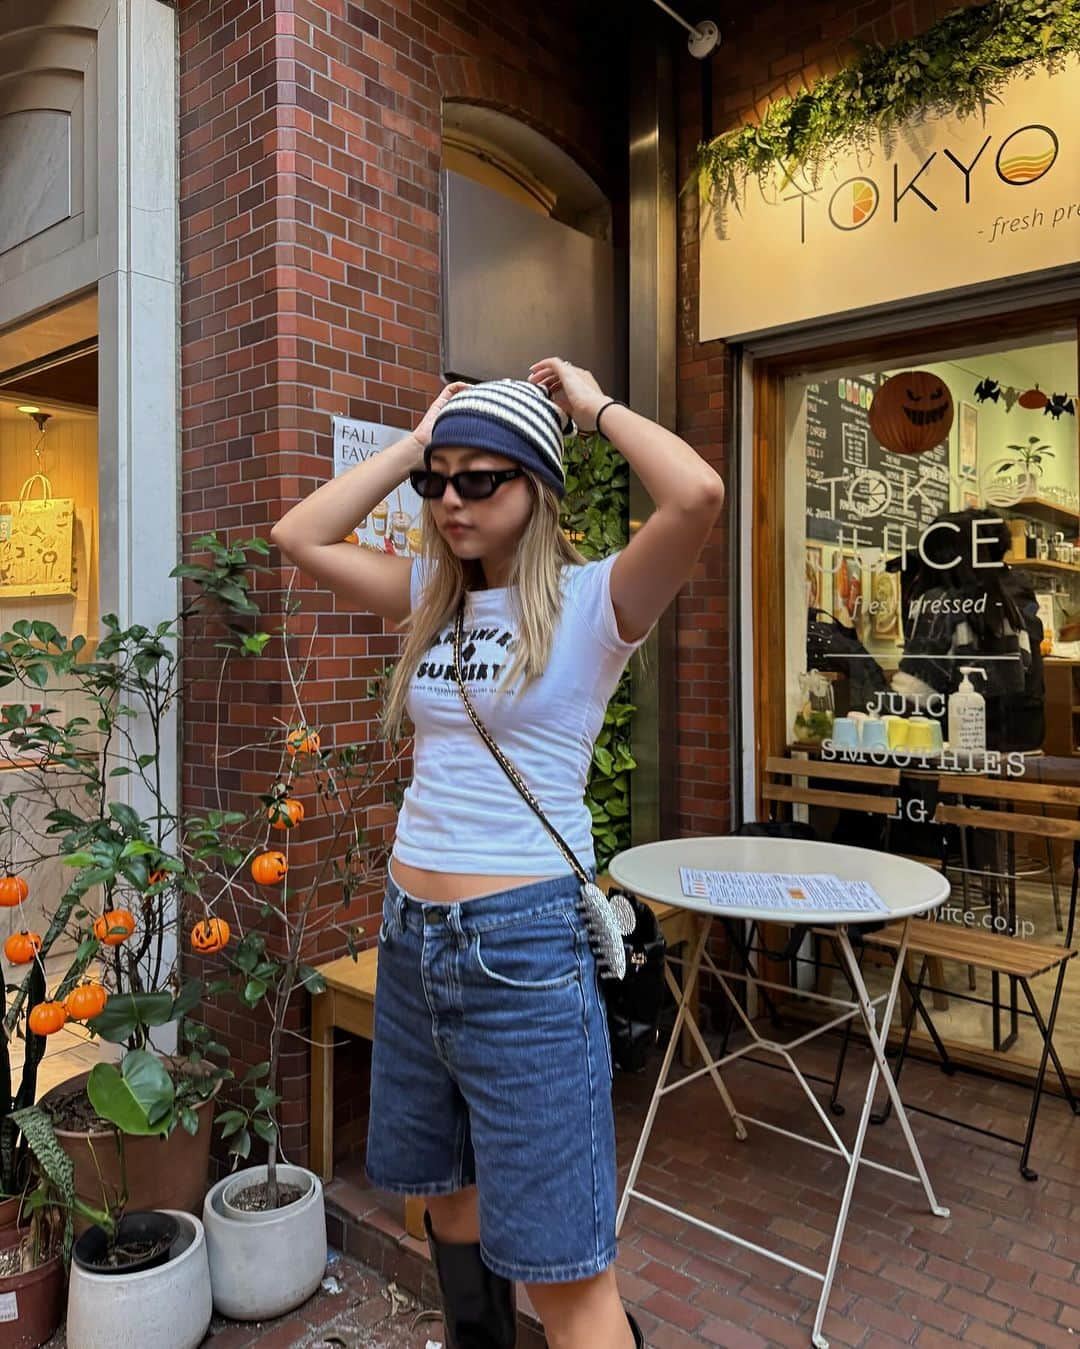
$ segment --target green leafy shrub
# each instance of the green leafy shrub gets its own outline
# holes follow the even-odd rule
[[[625,546],[628,539],[629,468],[625,460],[602,436],[579,436],[567,442],[564,460],[567,489],[562,512],[562,525],[583,555],[592,560],[602,558]],[[631,775],[636,766],[631,749],[631,728],[635,707],[631,700],[630,670],[625,671],[608,706],[596,745],[586,791],[586,801],[591,813],[598,870],[603,871],[614,854],[630,845]]]

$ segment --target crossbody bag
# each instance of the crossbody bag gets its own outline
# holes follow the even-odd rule
[[[503,753],[477,713],[465,685],[461,659],[465,605],[463,600],[457,611],[454,633],[454,676],[464,707],[475,729],[497,763],[541,823],[572,870],[580,886],[577,908],[583,919],[597,963],[605,997],[613,1054],[618,1067],[634,1072],[643,1068],[648,1047],[656,1043],[663,995],[666,945],[653,910],[635,897],[615,889],[606,894],[592,880],[572,850],[549,820],[515,766]]]

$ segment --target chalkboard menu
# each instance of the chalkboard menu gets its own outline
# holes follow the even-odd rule
[[[806,417],[806,506],[808,538],[846,547],[883,548],[891,554],[901,550],[902,527],[907,526],[907,547],[914,546],[921,531],[949,508],[949,461],[948,440],[918,456],[899,456],[883,448],[869,428],[869,408],[877,388],[887,376],[868,374],[808,386]]]

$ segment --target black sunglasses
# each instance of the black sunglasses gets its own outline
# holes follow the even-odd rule
[[[449,482],[460,499],[473,501],[490,498],[501,485],[525,474],[521,467],[503,470],[464,470],[448,475],[429,469],[412,470],[409,476],[412,487],[422,499],[441,499]]]

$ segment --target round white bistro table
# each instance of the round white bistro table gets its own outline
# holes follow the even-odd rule
[[[664,841],[638,846],[615,856],[608,869],[614,881],[636,895],[701,914],[700,930],[680,986],[669,967],[666,977],[678,1004],[678,1012],[619,1206],[616,1229],[620,1231],[631,1199],[637,1199],[715,1235],[764,1255],[819,1281],[822,1287],[811,1338],[816,1349],[829,1349],[822,1330],[857,1175],[861,1165],[922,1184],[931,1212],[945,1218],[950,1211],[938,1204],[884,1052],[903,970],[910,921],[939,907],[950,893],[947,879],[929,867],[878,851],[824,843],[770,838],[706,837]],[[747,1138],[747,1123],[840,1155],[848,1168],[826,1270],[815,1270],[663,1203],[635,1187],[660,1102],[666,1094],[690,1085],[706,1074],[713,1080],[740,1140]],[[800,997],[837,1008],[840,1013],[785,1044],[762,1037],[736,998],[732,983],[789,992],[790,988],[759,979],[750,965],[745,975],[719,970],[708,953],[709,934],[715,919],[812,927],[837,942],[856,1000],[850,1001],[801,990]],[[736,873],[826,875],[870,884],[887,907],[889,914],[800,908],[780,909],[747,898],[745,904],[722,904],[683,894],[681,867]],[[873,1055],[854,1143],[845,1145],[792,1056],[792,1051],[856,1018],[862,1023]],[[726,1064],[755,1050],[778,1055],[793,1073],[830,1141],[824,1142],[739,1113],[719,1072]],[[713,1058],[689,1009],[702,965],[711,971],[748,1032],[748,1043],[720,1058]],[[903,925],[888,992],[871,999],[850,941],[849,928],[882,921]],[[884,1082],[917,1173],[909,1173],[868,1160],[861,1155],[878,1080]],[[705,1065],[674,1082],[668,1080],[682,1029],[689,1031]]]

